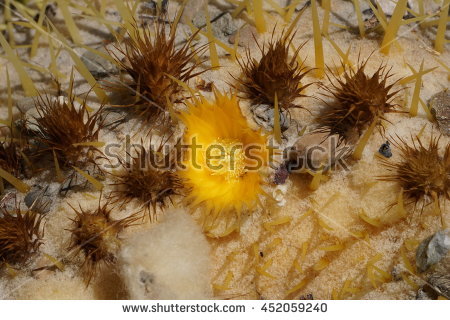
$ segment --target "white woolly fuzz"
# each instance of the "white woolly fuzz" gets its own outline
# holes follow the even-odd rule
[[[160,223],[151,229],[136,233],[124,243],[119,256],[119,265],[131,299],[210,299],[212,295],[210,280],[210,252],[209,245],[199,226],[195,223],[190,215],[181,210],[174,210],[167,212]]]

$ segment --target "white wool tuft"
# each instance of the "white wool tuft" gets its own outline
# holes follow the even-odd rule
[[[181,210],[173,210],[168,212],[160,223],[150,230],[145,230],[135,234],[124,243],[119,258],[119,265],[131,299],[210,299],[212,295],[210,280],[210,252],[209,245],[199,226],[195,223],[190,215]]]

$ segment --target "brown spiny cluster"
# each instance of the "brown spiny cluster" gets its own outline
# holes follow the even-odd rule
[[[136,24],[133,32],[129,33],[129,38],[125,43],[125,48],[117,48],[124,56],[123,60],[113,54],[122,71],[129,75],[131,79],[126,85],[130,88],[125,88],[115,85],[106,86],[106,89],[112,92],[122,91],[131,88],[134,98],[132,103],[124,105],[132,107],[137,114],[147,121],[160,120],[169,109],[171,104],[180,101],[183,88],[175,79],[186,83],[192,78],[202,73],[204,71],[196,71],[201,62],[194,59],[196,55],[201,54],[204,47],[194,49],[192,42],[196,35],[190,36],[180,48],[175,44],[177,25],[172,23],[169,33],[166,29],[163,19],[157,19],[154,23],[154,36],[150,27],[144,27],[141,31]]]
[[[4,142],[0,142],[0,168],[1,168],[16,177],[20,176],[23,171],[23,165],[24,167],[23,159],[20,153],[20,149],[17,143],[13,141],[9,142],[10,143]]]
[[[79,211],[74,208],[73,209],[77,216],[72,220],[74,224],[73,228],[69,230],[72,234],[71,238],[71,242],[68,250],[76,255],[82,253],[84,256],[83,271],[83,275],[87,284],[89,284],[93,276],[101,264],[113,264],[116,260],[116,255],[117,251],[120,246],[120,240],[119,235],[121,231],[130,226],[140,218],[135,215],[119,220],[115,220],[111,218],[111,211],[108,207],[108,202],[103,205],[99,204],[98,208],[92,211],[83,210],[81,206]]]
[[[266,47],[259,47],[262,54],[262,58],[258,61],[253,58],[248,48],[247,53],[246,61],[238,61],[244,77],[243,79],[237,79],[240,85],[240,89],[253,104],[266,104],[273,105],[275,100],[275,93],[281,107],[285,109],[293,107],[297,107],[294,103],[295,98],[304,97],[303,91],[311,84],[302,85],[301,81],[311,69],[304,67],[298,60],[299,52],[302,46],[298,47],[290,59],[289,56],[289,50],[293,40],[294,36],[282,36],[277,41],[271,40]]]
[[[374,121],[384,120],[384,114],[391,112],[395,112],[395,106],[392,102],[393,98],[399,91],[391,91],[396,82],[387,83],[391,75],[390,70],[386,70],[386,65],[381,66],[370,77],[366,74],[365,69],[368,59],[365,62],[361,63],[356,71],[350,68],[344,67],[344,73],[340,76],[333,74],[335,82],[330,79],[331,86],[324,89],[328,91],[328,96],[332,98],[332,102],[326,103],[326,108],[319,117],[319,131],[329,133],[330,136],[335,134],[339,135],[340,140],[352,140],[355,136],[359,137],[366,128]]]
[[[55,152],[59,165],[64,169],[72,166],[83,167],[88,163],[95,163],[95,158],[99,151],[98,149],[88,143],[97,142],[100,130],[103,128],[104,124],[100,117],[102,108],[94,112],[89,112],[86,100],[83,100],[78,106],[71,91],[69,97],[63,100],[48,96],[40,96],[36,101],[36,108],[39,115],[32,121],[36,123],[37,129],[33,133],[36,138],[38,147],[36,151],[37,156],[45,154],[53,156]]]
[[[6,128],[9,131],[5,138],[5,141],[0,141],[0,168],[17,178],[19,178],[22,176],[27,176],[31,173],[26,165],[29,148],[28,142],[25,135],[19,129],[14,126]]]
[[[31,257],[38,252],[39,247],[42,243],[43,229],[41,226],[43,216],[35,212],[31,211],[22,212],[21,210],[17,208],[11,211],[2,208],[0,214],[0,263],[7,263],[13,265],[25,265]]]
[[[178,177],[173,170],[173,161],[168,154],[159,162],[158,157],[160,150],[155,151],[151,148],[147,149],[143,148],[136,151],[136,155],[132,157],[127,161],[122,161],[123,172],[114,175],[115,183],[111,184],[117,189],[111,192],[111,198],[113,202],[120,203],[120,207],[135,199],[140,201],[144,210],[148,212],[152,219],[158,205],[161,209],[166,205],[168,201],[172,202],[172,196],[179,194],[182,188],[182,184]]]
[[[411,203],[418,203],[421,199],[426,204],[436,200],[443,199],[450,200],[450,144],[446,145],[443,155],[440,155],[439,148],[439,138],[431,138],[429,145],[424,145],[419,138],[415,137],[410,145],[400,138],[394,143],[401,153],[402,160],[394,163],[387,160],[382,161],[384,165],[392,174],[380,177],[380,179],[387,181],[397,181],[403,189],[405,194]]]

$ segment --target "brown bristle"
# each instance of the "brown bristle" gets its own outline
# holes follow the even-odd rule
[[[430,143],[426,147],[418,137],[412,140],[412,145],[410,145],[400,138],[393,142],[396,147],[400,150],[402,160],[395,163],[385,160],[382,163],[392,174],[380,177],[380,180],[398,182],[403,189],[405,194],[411,203],[417,203],[421,200],[424,200],[424,204],[428,204],[437,199],[445,199],[450,200],[450,143],[447,144],[443,156],[439,155],[439,138],[431,138]]]
[[[104,127],[104,123],[100,116],[102,108],[93,113],[88,111],[86,99],[83,100],[77,108],[75,98],[71,93],[68,98],[61,101],[57,98],[53,98],[47,95],[39,97],[36,101],[36,108],[39,116],[34,119],[37,125],[37,131],[34,132],[40,146],[36,153],[38,155],[45,154],[52,155],[54,151],[61,168],[82,167],[89,163],[95,163],[95,154],[101,153],[96,147],[82,144],[98,141],[99,131]]]
[[[297,61],[301,46],[296,50],[291,58],[289,58],[289,49],[293,41],[294,35],[288,37],[283,35],[275,42],[272,34],[272,40],[268,43],[267,47],[259,48],[262,54],[261,60],[257,61],[253,58],[249,48],[246,52],[246,61],[238,60],[244,78],[235,78],[240,85],[240,89],[253,104],[266,104],[273,105],[276,93],[280,107],[287,109],[293,107],[299,107],[294,104],[294,99],[307,96],[302,93],[311,83],[304,85],[300,84],[302,80],[311,69],[304,66]]]
[[[77,255],[82,252],[84,256],[83,271],[83,275],[88,285],[102,263],[108,265],[115,263],[117,250],[120,246],[120,241],[119,234],[126,228],[130,226],[140,218],[136,214],[123,219],[115,220],[111,218],[111,211],[108,207],[108,202],[103,205],[99,204],[98,208],[92,211],[84,210],[80,207],[79,211],[72,207],[76,214],[76,218],[71,220],[74,222],[74,227],[68,231],[72,232],[71,242],[68,250]]]
[[[11,212],[1,207],[0,220],[0,262],[4,262],[13,265],[25,265],[31,257],[38,252],[39,247],[42,243],[43,231],[41,224],[43,216],[35,212],[31,211],[21,212],[21,210],[17,208]]]
[[[165,207],[168,201],[172,203],[172,196],[179,194],[182,188],[182,184],[178,177],[173,170],[173,161],[168,155],[163,159],[166,164],[163,169],[158,169],[156,164],[160,151],[155,152],[150,147],[147,151],[143,146],[140,150],[136,150],[136,155],[127,162],[121,161],[123,172],[113,176],[116,182],[112,184],[117,189],[111,192],[110,196],[113,202],[120,203],[120,208],[134,199],[139,200],[142,204],[142,208],[148,212],[151,219],[154,215],[158,206],[161,208]]]
[[[20,154],[20,149],[18,144],[13,141],[9,142],[11,143],[0,142],[0,167],[14,176],[19,177],[23,173],[24,169],[24,165],[22,157]]]
[[[365,72],[365,68],[369,59],[368,59],[359,65],[356,71],[343,65],[344,73],[340,76],[334,74],[330,71],[335,81],[331,80],[329,74],[330,85],[324,88],[329,92],[328,96],[334,99],[330,102],[326,104],[326,108],[320,115],[318,119],[319,125],[319,131],[329,133],[330,136],[337,134],[341,140],[352,140],[354,133],[359,137],[366,128],[375,120],[380,121],[385,120],[384,115],[391,112],[396,112],[395,108],[396,104],[392,104],[392,100],[399,91],[390,92],[398,80],[390,84],[386,83],[392,75],[385,65],[381,65],[370,78]]]
[[[19,178],[23,176],[28,177],[30,173],[26,165],[27,163],[26,158],[29,150],[29,146],[26,135],[22,131],[23,128],[17,128],[14,126],[6,128],[9,132],[5,140],[0,142],[0,168],[1,168],[14,176],[14,177]]]
[[[132,107],[137,114],[147,121],[160,120],[170,108],[170,104],[178,102],[182,99],[180,95],[183,90],[182,86],[169,76],[185,83],[205,71],[196,71],[201,62],[194,59],[196,55],[201,54],[205,47],[195,48],[192,43],[196,34],[189,37],[180,48],[175,44],[177,24],[171,24],[170,36],[167,33],[163,17],[154,21],[154,37],[149,28],[145,27],[140,31],[138,25],[134,24],[134,32],[125,43],[125,48],[117,48],[124,56],[123,60],[112,54],[120,67],[132,79],[126,84],[132,91],[133,103],[125,103],[121,106]],[[114,92],[122,91],[126,88],[111,84],[104,87],[108,90]]]

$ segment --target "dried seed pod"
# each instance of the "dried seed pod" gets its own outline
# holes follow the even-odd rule
[[[87,284],[88,285],[101,264],[105,264],[109,265],[115,263],[116,259],[116,253],[120,245],[120,240],[119,235],[122,230],[130,226],[140,218],[135,214],[123,219],[115,220],[111,218],[111,210],[108,202],[100,206],[100,202],[96,210],[83,210],[80,205],[80,210],[73,209],[76,215],[75,219],[71,219],[74,223],[74,228],[67,230],[72,233],[70,246],[67,249],[77,255],[82,252],[84,254],[83,271],[83,275]]]
[[[149,213],[151,219],[156,211],[157,205],[161,208],[165,207],[168,201],[172,202],[172,197],[180,193],[183,187],[181,182],[174,170],[175,162],[170,153],[166,155],[160,160],[161,151],[163,146],[162,145],[157,149],[142,147],[136,150],[136,156],[128,155],[129,161],[121,160],[121,164],[123,169],[122,173],[113,174],[115,182],[111,184],[117,188],[110,193],[110,198],[114,203],[118,203],[121,208],[135,198],[142,203],[142,208]]]
[[[318,118],[318,131],[322,132],[326,132],[332,135],[338,134],[341,140],[352,140],[354,134],[360,136],[365,129],[374,121],[386,120],[384,116],[386,113],[397,112],[392,100],[399,91],[392,91],[393,86],[398,82],[387,83],[392,75],[386,65],[381,65],[370,77],[366,74],[365,69],[369,59],[359,64],[356,71],[343,65],[344,73],[340,76],[335,74],[330,70],[331,76],[327,75],[330,82],[330,86],[323,86],[328,93],[325,95],[332,98],[332,102],[326,102],[326,107]]]
[[[29,146],[26,137],[21,130],[15,127],[9,128],[8,129],[10,133],[5,140],[0,142],[0,168],[17,178],[19,178],[23,176],[27,177],[30,173],[26,165],[29,161],[26,155],[29,150]]]
[[[4,170],[16,177],[20,176],[22,174],[24,165],[20,154],[19,147],[14,141],[9,142],[11,143],[0,142],[0,167]]]
[[[447,144],[443,156],[439,155],[439,138],[432,137],[428,145],[424,145],[418,137],[412,139],[412,145],[407,144],[403,139],[398,137],[392,142],[400,151],[402,160],[394,163],[384,159],[381,163],[392,173],[389,175],[381,176],[379,180],[390,181],[397,181],[403,189],[405,194],[411,203],[417,204],[420,200],[424,200],[424,205],[436,200],[443,199],[450,200],[450,143]]]
[[[262,54],[262,58],[258,61],[253,58],[249,48],[247,48],[246,55],[246,61],[238,60],[244,78],[235,78],[239,85],[237,89],[241,90],[254,105],[261,104],[265,104],[274,105],[275,94],[276,94],[280,107],[286,109],[298,106],[293,103],[295,99],[307,96],[302,92],[313,83],[302,85],[301,81],[312,69],[303,66],[303,64],[298,62],[298,56],[300,50],[304,44],[297,48],[291,58],[289,58],[289,50],[295,35],[284,34],[275,42],[272,33],[272,38],[267,45],[262,47],[258,46]]]
[[[121,104],[117,106],[132,107],[136,113],[146,121],[153,121],[160,120],[170,108],[171,104],[181,101],[182,86],[175,79],[185,83],[207,70],[196,71],[202,62],[195,59],[196,56],[202,54],[206,46],[196,48],[192,43],[197,34],[192,34],[180,48],[175,43],[177,27],[176,23],[171,24],[170,34],[167,34],[164,19],[156,19],[154,23],[154,36],[148,26],[140,30],[138,24],[133,26],[134,30],[130,34],[123,48],[117,48],[125,59],[121,59],[116,55],[111,53],[122,70],[131,78],[126,88],[111,83],[104,87],[109,91],[114,93],[132,90],[133,102]]]
[[[12,212],[4,208],[0,208],[1,212],[0,217],[0,262],[5,262],[14,265],[25,265],[31,257],[38,252],[39,247],[42,243],[43,229],[41,226],[43,216],[35,212],[31,211],[22,212],[19,208],[12,210]]]
[[[94,146],[96,141],[97,143],[100,130],[104,127],[104,121],[100,117],[103,107],[93,113],[88,111],[86,98],[77,106],[73,93],[71,88],[68,99],[54,98],[47,95],[39,97],[36,101],[36,108],[38,115],[34,120],[37,129],[34,133],[39,146],[34,156],[45,154],[52,156],[54,151],[59,164],[63,169],[74,166],[83,167],[90,163],[95,165],[96,159],[96,155],[101,154],[100,150]]]

